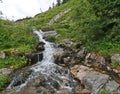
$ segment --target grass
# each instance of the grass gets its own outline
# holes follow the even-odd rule
[[[10,80],[10,77],[6,76],[2,76],[1,78],[0,76],[0,91],[4,89],[5,86],[6,88],[6,83],[7,85]]]

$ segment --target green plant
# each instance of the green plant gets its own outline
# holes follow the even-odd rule
[[[103,90],[99,93],[102,94],[112,94],[107,90]]]
[[[10,79],[11,78],[7,76],[3,76],[1,77],[0,75],[0,90],[4,89],[5,86],[7,86],[5,85],[9,83]]]
[[[56,39],[55,36],[49,35],[47,38],[47,40],[51,42],[55,42]]]
[[[120,64],[116,61],[112,61],[111,65],[114,67],[120,66],[118,65]]]

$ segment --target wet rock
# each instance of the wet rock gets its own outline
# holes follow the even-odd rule
[[[14,86],[19,86],[24,83],[25,83],[25,82],[28,78],[29,76],[32,72],[32,70],[28,69],[30,70],[17,71],[17,72],[12,74],[12,82],[9,86],[9,88],[16,87]]]
[[[120,66],[120,54],[114,54],[111,58],[112,63],[113,62],[117,62]]]
[[[0,59],[5,59],[5,53],[4,52],[0,52]]]
[[[13,69],[3,68],[1,69],[0,70],[0,76],[6,76],[12,73],[13,71]]]
[[[28,59],[28,61],[26,61],[30,64],[34,64],[42,60],[43,58],[43,53],[41,52],[39,53],[34,53],[26,54],[26,56]]]
[[[53,56],[54,56],[55,60],[55,63],[58,64],[58,65],[63,63],[63,58],[62,57],[64,56],[64,52],[63,49],[57,49],[56,51],[58,52],[55,52]]]
[[[45,43],[41,42],[40,41],[36,47],[36,50],[39,51],[43,51],[45,49],[44,46]]]

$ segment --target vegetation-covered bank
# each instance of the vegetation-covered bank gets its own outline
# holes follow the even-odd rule
[[[16,23],[11,21],[5,20],[0,19],[0,69],[5,68],[17,69],[22,67],[26,65],[27,64],[26,57],[24,55],[25,52],[32,50],[35,48],[36,40],[36,39],[33,34],[32,28],[31,28],[27,25],[23,23]],[[2,77],[0,74],[0,91],[10,79],[11,78],[7,79],[9,78],[3,75]]]
[[[78,1],[72,0],[62,0],[65,2],[59,6],[52,8],[49,10],[43,13],[38,14],[34,17],[33,18],[20,20],[16,22],[12,22],[7,20],[0,20],[0,52],[4,52],[6,55],[5,59],[0,59],[0,68],[6,67],[16,69],[26,65],[26,59],[23,54],[27,51],[28,51],[34,48],[35,44],[35,39],[32,33],[32,27],[34,27],[37,29],[46,28],[55,29],[55,31],[61,35],[57,38],[53,37],[55,36],[50,36],[49,39],[51,39],[57,42],[60,42],[65,39],[69,39],[75,42],[82,43],[84,47],[85,47],[90,51],[98,52],[99,53],[106,56],[110,56],[115,53],[120,53],[120,0],[101,0],[103,1],[97,0],[76,0]],[[71,10],[66,13],[65,13],[52,22],[54,23],[48,24],[51,20],[54,17],[61,12],[64,12],[67,8]],[[2,84],[0,84],[0,88]]]
[[[29,20],[24,20],[23,22],[27,23],[31,26],[35,26],[38,30],[39,29],[42,27],[49,27],[54,28],[57,32],[61,34],[61,35],[57,40],[57,41],[61,41],[63,39],[68,38],[74,41],[82,41],[88,49],[92,51],[96,51],[104,55],[112,55],[113,53],[120,52],[120,44],[119,46],[120,40],[120,17],[120,9],[119,4],[120,6],[120,1],[118,0],[98,1],[100,0],[80,0],[76,1],[72,0],[65,0],[65,3],[57,7],[53,8],[48,11],[37,15],[33,18]],[[48,25],[49,22],[53,17],[61,12],[65,11],[65,10],[69,8],[72,10],[62,16],[53,23],[54,24]]]

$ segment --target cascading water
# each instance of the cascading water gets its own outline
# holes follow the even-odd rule
[[[56,50],[53,45],[53,43],[47,42],[47,41],[43,39],[43,37],[44,31],[43,33],[40,29],[40,31],[34,31],[34,35],[35,33],[38,37],[40,42],[44,42],[45,43],[44,48],[45,46],[45,49],[43,53],[43,60],[41,61],[40,62],[38,58],[38,62],[34,65],[33,65],[26,70],[21,71],[17,77],[16,76],[14,77],[12,82],[11,83],[8,87],[9,89],[16,88],[17,86],[17,91],[20,91],[20,89],[25,87],[29,82],[30,80],[38,78],[44,81],[43,82],[43,83],[39,85],[45,86],[47,89],[51,90],[52,88],[54,92],[58,90],[59,89],[65,89],[69,90],[70,94],[74,94],[74,86],[76,85],[76,81],[73,79],[69,70],[70,69],[64,68],[55,64],[54,63],[54,59],[53,54],[54,54]],[[24,73],[27,73],[27,77],[25,78],[23,78]],[[21,83],[20,85],[16,85],[19,83]],[[5,93],[8,94],[10,93]],[[16,92],[15,94],[17,94]]]

